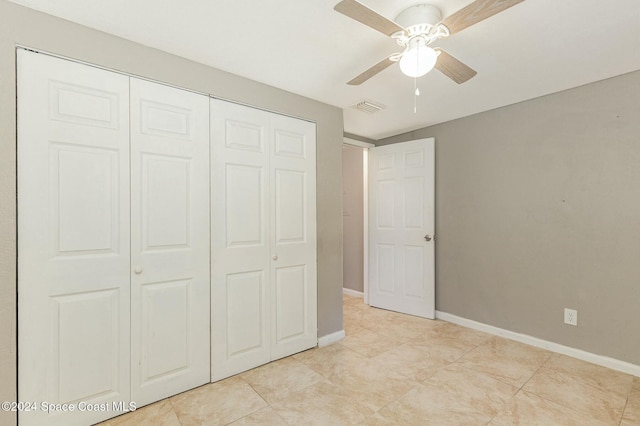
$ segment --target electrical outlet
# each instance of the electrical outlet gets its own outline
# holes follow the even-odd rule
[[[564,311],[564,323],[570,325],[577,326],[577,310],[565,308]]]

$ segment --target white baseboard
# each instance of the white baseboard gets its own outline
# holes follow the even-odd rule
[[[340,330],[340,331],[329,334],[318,338],[318,347],[322,347],[330,345],[338,342],[344,339],[346,335],[344,330]]]
[[[364,293],[362,292],[346,288],[343,288],[343,294],[345,294],[351,296],[363,298],[364,297]]]
[[[632,375],[640,377],[640,365],[638,365],[612,358],[595,354],[582,350],[566,346],[527,335],[500,328],[475,321],[444,312],[436,311],[436,318],[449,322],[473,329],[495,335],[526,344],[569,356]]]

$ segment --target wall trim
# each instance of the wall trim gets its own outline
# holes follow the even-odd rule
[[[343,294],[356,297],[363,298],[365,293],[358,291],[347,288],[343,288]]]
[[[343,143],[348,145],[355,146],[367,149],[376,146],[372,143],[368,143],[345,137],[343,139]]]
[[[344,339],[346,335],[345,331],[344,330],[340,330],[340,331],[335,332],[318,338],[318,347],[322,347],[330,345],[338,342]]]
[[[500,328],[440,311],[436,311],[436,318],[445,321],[512,340],[529,345],[572,357],[618,371],[640,377],[640,365],[633,364],[628,362],[570,347],[524,334]]]

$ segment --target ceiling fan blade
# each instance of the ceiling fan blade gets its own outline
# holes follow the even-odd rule
[[[454,81],[459,84],[466,82],[477,74],[477,72],[460,61],[445,51],[439,48],[435,48],[434,50],[441,52],[434,67]]]
[[[388,19],[355,0],[343,0],[334,6],[334,10],[339,12],[374,29],[379,31],[389,36],[394,33],[400,31],[405,31],[405,29],[394,22]]]
[[[444,19],[441,23],[445,25],[449,30],[451,34],[459,32],[466,28],[505,10],[525,0],[477,0]]]
[[[349,85],[359,85],[363,83],[372,77],[385,69],[391,65],[396,62],[390,60],[389,58],[385,58],[385,59],[373,66],[356,77],[347,83]]]

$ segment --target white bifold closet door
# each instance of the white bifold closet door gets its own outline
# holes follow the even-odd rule
[[[141,405],[147,404],[208,382],[210,378],[210,345],[209,184],[209,97],[150,82],[132,78],[130,90],[131,116],[131,399]]]
[[[130,289],[129,120],[129,77],[39,54],[18,50],[18,399],[23,402],[36,402],[38,410],[19,412],[20,425],[57,425],[88,424],[105,419],[105,412],[55,411],[48,413],[39,404],[75,404],[82,402],[97,404],[130,401]],[[109,415],[116,415],[123,410],[112,410]]]
[[[209,381],[208,222],[208,98],[137,80],[119,74],[33,52],[18,50],[18,400],[38,403],[36,411],[20,412],[20,424],[92,424],[126,411],[131,401],[139,406]],[[69,404],[75,411],[54,410],[46,413],[42,404]],[[99,410],[81,410],[101,403]]]
[[[211,100],[212,202],[211,207],[212,241],[212,382],[314,346],[317,342],[315,163],[315,124],[219,100]]]

